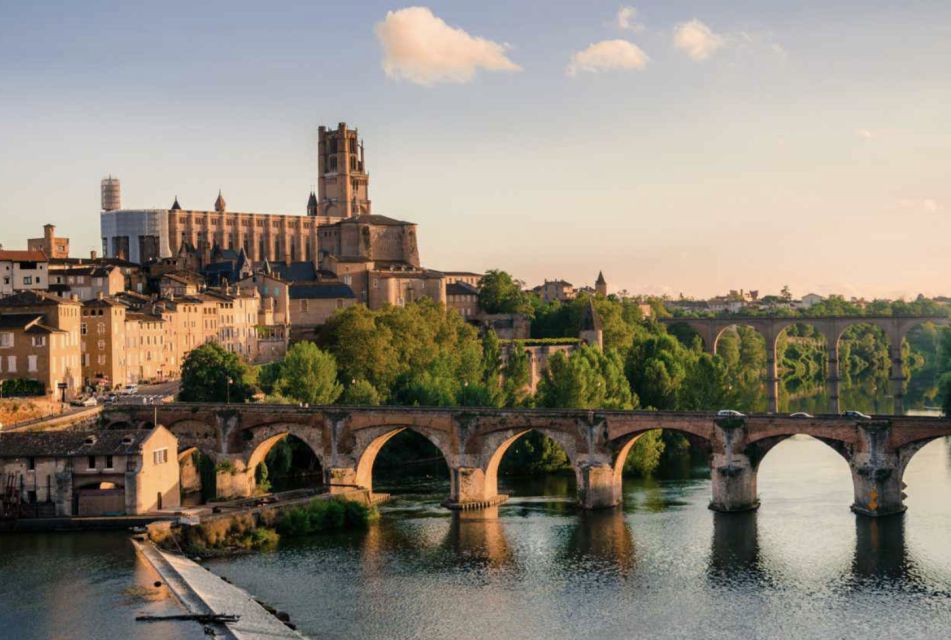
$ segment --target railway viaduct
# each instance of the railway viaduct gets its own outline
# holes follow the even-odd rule
[[[887,339],[890,363],[890,390],[893,400],[893,413],[898,416],[904,412],[903,396],[905,379],[903,371],[902,342],[912,328],[927,322],[943,325],[949,324],[949,318],[941,316],[833,316],[817,317],[800,316],[782,317],[750,316],[728,316],[712,318],[677,317],[660,319],[669,326],[680,324],[686,325],[699,334],[706,352],[716,354],[718,340],[726,330],[735,326],[749,326],[762,335],[766,343],[766,386],[769,412],[774,413],[778,412],[778,398],[779,380],[777,366],[777,339],[783,331],[794,324],[804,324],[812,326],[825,339],[828,362],[826,381],[831,413],[839,413],[839,392],[840,388],[839,367],[839,343],[844,332],[851,326],[866,324],[882,329]]]
[[[898,416],[858,419],[836,415],[809,417],[766,415],[718,417],[709,413],[516,409],[368,407],[305,407],[282,405],[175,403],[151,406],[115,406],[103,410],[104,428],[148,428],[159,423],[171,429],[179,439],[179,456],[198,450],[215,460],[219,496],[251,496],[255,489],[255,469],[275,443],[292,434],[307,444],[318,458],[331,493],[359,487],[372,491],[372,470],[375,457],[389,439],[407,428],[427,438],[441,451],[450,470],[450,494],[445,505],[455,509],[484,508],[505,501],[498,491],[498,467],[505,452],[513,442],[533,429],[555,440],[564,449],[576,474],[579,506],[591,509],[611,507],[620,504],[623,465],[629,452],[641,434],[654,429],[676,430],[709,453],[712,485],[711,509],[729,512],[755,509],[758,505],[756,478],[760,462],[773,446],[793,435],[807,434],[827,444],[849,463],[854,485],[853,511],[870,516],[882,516],[904,511],[902,474],[911,457],[929,441],[951,434],[951,419]]]

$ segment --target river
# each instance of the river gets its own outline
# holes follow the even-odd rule
[[[507,484],[510,502],[489,511],[452,515],[438,505],[449,489],[443,483],[393,486],[404,491],[381,508],[382,516],[367,531],[284,541],[275,552],[210,561],[211,569],[288,613],[303,632],[318,640],[429,639],[720,638],[947,638],[951,622],[951,441],[939,440],[919,451],[906,471],[908,513],[903,516],[874,521],[851,514],[852,488],[847,463],[825,445],[806,437],[794,437],[772,449],[758,472],[762,508],[757,513],[724,515],[708,511],[709,481],[703,478],[661,482],[626,480],[623,510],[587,513],[572,506],[573,479],[561,477]],[[172,606],[165,600],[146,601],[137,591],[150,580],[121,535],[62,534],[37,537],[0,537],[0,629],[17,629],[16,638],[148,638],[201,637],[197,625],[166,627],[131,622],[136,610]]]

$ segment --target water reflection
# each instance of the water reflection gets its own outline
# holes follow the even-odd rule
[[[909,569],[909,561],[905,537],[905,519],[903,515],[881,518],[873,518],[862,516],[855,516],[856,545],[852,568],[853,574],[859,581],[888,582],[905,582],[912,579]]]
[[[757,512],[749,511],[740,513],[712,513],[713,521],[713,531],[708,570],[708,575],[715,584],[739,582],[748,582],[759,583],[766,582],[766,573],[762,566],[758,533]]]
[[[632,572],[635,566],[635,545],[631,530],[624,513],[620,508],[594,511],[579,511],[576,524],[573,528],[565,549],[562,553],[562,559],[583,571],[591,571],[595,565],[616,571],[620,575],[625,576]]]
[[[499,516],[499,506],[481,510],[453,512],[449,529],[443,544],[444,548],[463,565],[475,564],[493,568],[499,568],[510,564],[514,556],[506,538],[504,528]]]

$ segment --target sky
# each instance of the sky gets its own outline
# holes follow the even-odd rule
[[[626,3],[591,0],[451,1],[417,5],[383,1],[228,2],[31,2],[0,0],[0,245],[20,248],[49,221],[71,240],[75,256],[99,248],[99,179],[110,174],[121,178],[124,208],[167,208],[176,195],[184,208],[210,209],[220,188],[233,211],[304,213],[309,192],[316,184],[316,128],[345,121],[365,138],[373,212],[417,222],[423,266],[443,270],[505,269],[531,286],[556,277],[589,286],[602,269],[612,291],[705,297],[740,288],[774,293],[787,284],[795,295],[839,293],[867,298],[951,294],[951,2],[935,1],[777,0],[660,0]]]

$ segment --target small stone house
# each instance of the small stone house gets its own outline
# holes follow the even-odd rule
[[[180,506],[180,488],[177,438],[163,426],[148,430],[59,431],[0,433],[0,476],[4,501],[18,501],[20,515],[48,517],[81,516],[137,515]]]

